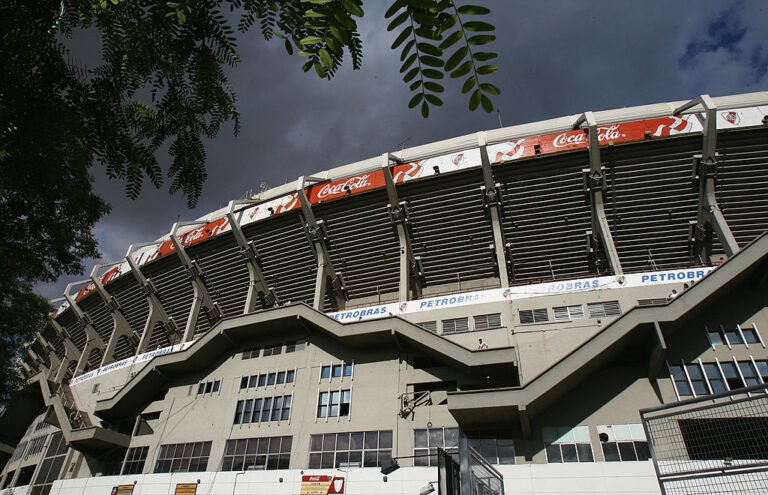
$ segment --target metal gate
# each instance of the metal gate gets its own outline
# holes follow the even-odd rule
[[[640,412],[661,490],[663,495],[692,494],[768,494],[768,394],[768,383],[751,387],[642,410]]]

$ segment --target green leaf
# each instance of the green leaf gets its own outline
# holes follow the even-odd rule
[[[441,50],[445,50],[453,45],[462,38],[462,31],[456,31],[447,37],[441,42],[439,46]]]
[[[440,40],[439,34],[433,29],[429,27],[422,27],[415,28],[415,33],[420,37],[427,39],[438,41]]]
[[[466,94],[467,93],[474,88],[477,82],[477,78],[473,75],[468,78],[467,79],[464,83],[461,90],[462,94]]]
[[[166,2],[166,6],[172,9],[176,9],[179,7],[179,3],[177,2]]]
[[[496,53],[486,52],[477,52],[473,53],[473,59],[474,59],[481,62],[497,58],[498,55]]]
[[[323,41],[321,37],[315,36],[309,36],[300,40],[300,44],[306,46],[319,43]]]
[[[481,89],[489,94],[498,95],[501,93],[500,89],[494,85],[489,83],[481,83],[480,86]]]
[[[289,41],[291,40],[286,39],[285,42],[285,48],[287,52],[289,55],[293,55],[293,47],[291,42]]]
[[[482,94],[480,98],[480,102],[483,109],[484,110],[488,113],[492,112],[493,110],[493,105],[490,99],[484,94]]]
[[[320,62],[316,61],[314,61],[313,66],[318,76],[322,78],[325,78],[327,74]]]
[[[462,46],[451,55],[445,64],[445,70],[450,72],[451,71],[458,66],[459,63],[464,59],[468,52],[468,46]]]
[[[415,12],[412,16],[414,21],[420,26],[431,26],[436,27],[440,25],[439,21],[434,16],[430,14],[426,14],[419,12]]]
[[[424,98],[424,94],[425,93],[422,92],[415,94],[409,102],[408,105],[409,108],[413,108],[417,106],[422,100]]]
[[[178,21],[180,24],[184,24],[186,21],[186,17],[185,13],[181,10],[177,10],[176,13]]]
[[[443,60],[439,58],[430,56],[429,55],[425,55],[419,57],[420,62],[424,65],[431,67],[442,67],[444,64]]]
[[[421,113],[424,119],[429,117],[429,107],[426,101],[425,100],[422,104],[421,109]]]
[[[466,6],[461,6],[457,9],[460,15],[486,15],[490,13],[490,11],[488,8],[479,6],[465,5]]]
[[[469,110],[472,111],[476,110],[479,106],[482,94],[479,89],[474,91],[470,98],[469,103]]]
[[[398,36],[391,46],[391,49],[395,49],[399,46],[411,35],[413,30],[411,26],[407,26]]]
[[[328,51],[323,48],[322,47],[319,51],[319,57],[322,63],[325,67],[327,69],[331,69],[333,66],[333,61],[331,56],[328,52]]]
[[[408,11],[404,11],[392,20],[387,27],[387,31],[392,31],[395,29],[408,19],[410,15]]]
[[[406,83],[410,82],[419,72],[419,69],[420,68],[416,67],[412,69],[403,77],[403,81]]]
[[[495,30],[495,26],[485,22],[477,21],[470,21],[463,23],[463,27],[468,31],[477,32],[489,32]]]
[[[435,95],[431,94],[425,94],[425,99],[431,104],[435,106],[442,106],[443,102],[440,98]]]
[[[438,57],[442,56],[442,50],[428,43],[424,42],[417,43],[418,50],[428,55],[432,55]]]
[[[393,15],[400,9],[406,5],[406,4],[405,0],[395,0],[386,12],[385,15],[385,19],[389,18]]]
[[[418,54],[414,53],[404,62],[400,69],[400,73],[403,73],[407,71],[416,60]]]
[[[401,53],[400,60],[403,61],[408,55],[411,50],[415,44],[415,40],[411,39],[403,48]]]
[[[421,79],[417,79],[417,80],[413,82],[410,86],[410,91],[413,91],[419,87],[422,83]]]
[[[305,13],[306,16],[310,18],[323,18],[327,17],[326,14],[323,14],[312,9],[308,9]]]
[[[303,51],[299,51],[298,55],[302,57],[311,57],[315,55],[315,53],[302,50]]]
[[[356,17],[364,17],[364,12],[355,0],[340,0],[343,7],[346,10]]]
[[[467,74],[472,68],[472,62],[468,60],[462,64],[449,75],[453,78],[458,78],[463,76]]]
[[[302,71],[304,72],[308,72],[311,67],[312,69],[313,63],[313,62],[314,61],[310,60],[308,61],[302,65]]]
[[[436,69],[427,68],[422,71],[423,76],[430,79],[443,79],[444,75],[441,71],[436,70]]]
[[[478,74],[485,75],[490,74],[498,70],[498,67],[494,65],[483,65],[485,66],[478,67],[477,70]]]
[[[432,92],[440,93],[444,92],[444,87],[441,85],[437,83],[430,81],[425,81],[424,84],[425,89]]]
[[[467,43],[471,45],[483,45],[491,42],[496,39],[496,35],[476,35],[468,38]]]
[[[338,27],[334,25],[330,25],[328,29],[332,36],[336,39],[341,43],[345,43],[345,39],[346,39],[344,35]]]

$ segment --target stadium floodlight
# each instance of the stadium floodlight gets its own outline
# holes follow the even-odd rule
[[[387,466],[381,468],[380,472],[384,475],[387,475],[399,469],[400,467],[399,463],[398,463],[397,459],[393,459],[391,464]]]

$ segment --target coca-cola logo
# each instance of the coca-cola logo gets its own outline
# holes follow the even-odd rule
[[[370,175],[366,174],[366,175],[351,177],[342,182],[330,183],[323,186],[317,193],[317,199],[323,199],[327,197],[345,193],[348,191],[351,192],[357,189],[363,188],[371,185],[368,179]]]
[[[557,148],[581,145],[585,144],[587,134],[584,132],[579,132],[575,133],[571,132],[566,132],[560,134],[553,139],[552,145]],[[619,125],[611,125],[613,126],[602,127],[598,127],[598,141],[600,142],[618,139],[624,136],[619,132]]]

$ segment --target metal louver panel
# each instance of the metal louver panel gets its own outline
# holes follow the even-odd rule
[[[597,318],[611,316],[617,316],[621,314],[619,301],[608,301],[596,303],[588,303],[588,310],[589,318]]]

